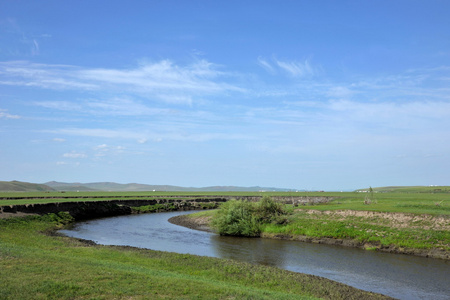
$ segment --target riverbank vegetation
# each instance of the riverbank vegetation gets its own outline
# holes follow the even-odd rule
[[[384,296],[363,291],[323,278],[286,271],[271,267],[254,265],[230,260],[171,253],[126,247],[96,245],[91,242],[57,235],[54,231],[72,222],[72,217],[65,213],[31,217],[0,219],[0,299],[159,299],[163,298],[176,299],[320,299],[387,299]]]
[[[276,224],[285,223],[287,214],[286,206],[279,202],[275,202],[270,197],[266,196],[257,202],[252,202],[233,199],[222,204],[212,220],[212,225],[220,235],[225,235],[254,237],[260,235],[263,226],[268,223],[274,223]]]
[[[285,205],[279,208],[272,218],[261,219],[257,210],[260,204],[237,201],[224,203],[219,210],[186,216],[192,219],[199,218],[205,225],[205,219],[209,219],[209,224],[217,233],[227,235],[258,236],[270,238],[278,238],[320,243],[335,244],[396,253],[404,253],[446,259],[450,259],[450,211],[447,198],[427,197],[419,197],[415,200],[409,199],[402,194],[398,195],[389,199],[380,197],[374,193],[369,202],[367,198],[358,200],[340,198],[324,204],[308,206],[301,206]]]

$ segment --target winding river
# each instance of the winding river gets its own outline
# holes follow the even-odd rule
[[[106,245],[125,245],[156,250],[232,259],[258,264],[274,266],[288,270],[320,276],[344,283],[365,290],[380,293],[401,299],[450,299],[450,262],[443,260],[376,252],[330,245],[319,245],[292,241],[250,238],[223,237],[212,233],[194,230],[168,223],[168,219],[174,216],[193,212],[191,211],[122,216],[77,223],[72,230],[61,230],[60,232],[68,236],[90,240]]]

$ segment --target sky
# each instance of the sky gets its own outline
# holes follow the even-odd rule
[[[195,187],[222,185],[257,186],[334,191],[394,185],[450,185],[450,1],[385,1],[137,1],[41,1],[1,0],[0,5],[0,181],[15,180],[42,183],[49,181],[164,184]]]

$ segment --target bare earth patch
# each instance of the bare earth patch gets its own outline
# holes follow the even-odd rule
[[[4,219],[12,217],[21,217],[37,215],[39,214],[27,213],[17,212],[15,213],[4,212],[0,213],[0,219]]]
[[[192,229],[204,231],[213,232],[213,231],[210,227],[211,217],[198,217],[194,218],[187,215],[179,215],[181,216],[176,216],[169,219],[168,221],[173,224],[183,226]]]
[[[442,216],[422,215],[418,215],[403,213],[377,212],[367,211],[338,210],[336,211],[326,211],[310,210],[298,209],[298,211],[303,211],[311,215],[317,214],[318,215],[326,215],[335,218],[339,220],[343,220],[347,217],[357,217],[364,218],[366,223],[375,225],[380,223],[380,219],[385,221],[390,226],[396,228],[417,228],[439,230],[450,230],[450,217]]]

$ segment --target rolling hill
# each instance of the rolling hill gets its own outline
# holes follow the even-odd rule
[[[133,183],[123,184],[111,182],[80,183],[70,183],[52,181],[44,184],[58,191],[154,191],[166,191],[170,192],[175,191],[195,191],[199,192],[204,191],[290,191],[290,189],[261,187],[258,186],[252,187],[224,186],[214,186],[197,188],[193,187],[185,187],[169,185],[153,185]]]
[[[46,185],[42,184],[38,184],[25,182],[15,181],[0,181],[0,191],[17,192],[24,192],[45,191],[55,191],[54,189]]]

